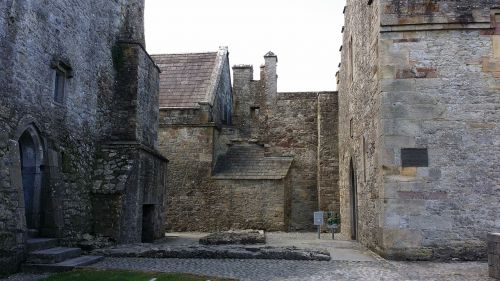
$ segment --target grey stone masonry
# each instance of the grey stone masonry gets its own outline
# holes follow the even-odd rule
[[[370,6],[364,1],[348,0],[345,12],[345,28],[343,36],[342,61],[339,77],[339,182],[343,235],[349,235],[386,258],[408,260],[487,260],[484,233],[500,230],[500,215],[498,211],[500,192],[498,181],[499,176],[500,94],[500,12],[497,0],[442,0],[438,1],[374,0]]]
[[[121,234],[119,238],[128,242],[147,240],[161,232],[164,202],[166,160],[156,153],[159,118],[158,102],[159,70],[144,49],[143,18],[144,0],[46,1],[24,0],[1,0],[0,5],[0,251],[0,275],[17,271],[21,262],[27,258],[28,236],[38,235],[42,238],[58,238],[62,246],[71,246],[79,243],[85,235],[104,233]],[[134,152],[121,148],[134,145]],[[114,192],[118,187],[124,187],[124,191]]]
[[[487,237],[488,243],[488,260],[489,272],[489,276],[498,279],[500,279],[500,233],[489,233]]]

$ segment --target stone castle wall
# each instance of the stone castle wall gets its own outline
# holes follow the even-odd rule
[[[377,0],[370,6],[363,1],[348,1],[345,13],[345,30],[343,35],[342,56],[342,61],[339,79],[340,83],[338,87],[339,119],[339,184],[341,203],[341,231],[347,237],[351,237],[373,248],[377,248],[381,232],[378,213],[380,207],[379,188],[382,183],[378,162],[382,149],[379,143],[379,129],[380,95],[378,91],[377,73],[378,69],[379,11]],[[351,162],[354,169],[354,174],[357,185],[357,202],[354,202],[351,174]],[[352,212],[356,207],[357,213]]]
[[[213,154],[213,135],[218,132],[213,126],[187,127],[183,126],[167,127],[160,127],[159,142],[159,151],[170,160],[167,176],[169,180],[167,196],[166,225],[167,230],[182,231],[208,229],[205,223],[209,219],[210,213],[210,209],[215,208],[210,205],[214,202],[210,198],[217,197],[216,190],[211,190],[211,185],[209,179],[211,175]]]
[[[125,40],[143,44],[142,23],[143,0],[115,1],[72,2],[56,1],[49,2],[8,0],[0,2],[0,83],[2,87],[0,93],[0,273],[15,271],[23,257],[27,233],[19,145],[18,141],[24,132],[30,132],[35,142],[37,183],[41,203],[39,226],[41,236],[66,238],[63,242],[71,243],[70,239],[77,240],[83,233],[93,233],[91,189],[97,144],[110,138],[118,124],[130,124],[123,115],[115,112],[114,102],[120,99],[121,92],[117,90],[115,82],[118,65],[125,63],[116,52],[118,40]],[[154,97],[158,74],[152,65],[147,63],[147,55],[130,62],[136,66],[134,75],[130,74],[126,83],[137,92],[143,92],[142,99],[137,103],[128,104],[129,108],[136,106],[142,108],[157,108],[157,101]],[[153,148],[155,142],[157,117],[152,115],[135,116],[140,134],[128,139],[136,139]],[[64,97],[61,102],[54,102],[55,65],[64,65],[67,71]],[[138,44],[139,48],[131,47],[129,51],[141,55],[146,54]]]
[[[326,197],[322,207],[333,207],[335,203],[334,195],[337,187],[335,173],[334,163],[336,159],[335,151],[329,146],[336,143],[336,134],[334,130],[335,108],[330,111],[323,110],[319,111],[319,101],[336,97],[334,93],[301,92],[303,93],[277,93],[276,102],[269,107],[267,125],[268,151],[269,155],[291,156],[295,159],[290,170],[291,194],[291,230],[309,230],[313,228],[312,214],[319,209],[319,200],[318,193],[320,169],[319,162],[322,155],[324,165],[321,169],[321,182],[325,184],[322,189],[322,194],[331,194],[331,203]],[[323,130],[319,132],[318,127],[321,117],[324,125]],[[319,138],[324,138],[328,140],[320,147]],[[332,170],[327,173],[328,164]],[[334,209],[320,209],[326,211]]]
[[[105,133],[96,125],[99,117],[94,109],[98,107],[99,83],[111,83],[113,75],[110,52],[122,18],[120,5],[115,2],[97,1],[94,5],[84,2],[75,3],[61,2],[44,3],[36,1],[1,1],[0,6],[0,32],[1,36],[0,59],[2,66],[0,73],[1,92],[0,115],[0,199],[0,236],[2,257],[22,256],[25,238],[24,203],[19,193],[22,187],[17,170],[20,165],[17,141],[24,127],[34,124],[43,140],[45,173],[44,177],[50,193],[60,195],[50,203],[54,219],[45,222],[45,231],[53,234],[74,236],[91,230],[90,200],[87,181],[91,176],[95,140]],[[53,60],[65,60],[72,68],[75,76],[68,80],[66,91],[67,96],[62,105],[54,103],[53,92],[54,71],[50,68]],[[8,272],[14,270],[17,264],[7,261],[0,267]],[[81,15],[79,21],[88,24],[60,24],[74,22],[73,14]]]
[[[290,193],[291,199],[290,230],[309,230],[313,228],[312,214],[321,206],[323,211],[339,211],[339,195],[337,185],[338,171],[336,163],[338,154],[337,147],[337,93],[325,92],[277,93],[277,57],[271,53],[265,56],[266,64],[260,68],[261,80],[253,80],[253,67],[246,65],[238,65],[233,67],[234,75],[234,96],[235,124],[241,133],[242,138],[246,137],[263,144],[269,156],[290,156],[294,158],[290,172]],[[320,192],[323,198],[320,204]]]
[[[319,93],[317,102],[318,112],[318,154],[318,184],[318,200],[319,210],[329,211],[333,211],[340,214],[340,193],[338,187],[339,174],[338,171],[338,165],[339,161],[338,156],[338,93]]]
[[[341,160],[341,187],[343,191],[344,215],[350,215],[349,164],[344,157],[353,157],[358,187],[358,218],[359,240],[388,257],[400,259],[447,259],[455,257],[465,259],[485,259],[485,234],[500,227],[500,221],[496,209],[500,190],[495,180],[498,176],[498,145],[494,140],[499,133],[498,94],[498,60],[494,19],[493,1],[415,1],[376,1],[370,6],[350,0],[346,14],[346,28],[340,84]],[[367,34],[368,30],[359,25],[358,17],[370,18],[370,14],[381,16],[380,25],[375,22],[370,26],[381,26],[378,34]],[[428,161],[411,162],[405,149],[420,149],[417,156]],[[376,40],[372,49],[378,52],[371,54],[364,45],[355,42],[368,38]],[[354,59],[349,58],[349,41],[352,35]],[[376,135],[366,137],[366,127],[377,129]],[[354,83],[349,82],[350,67],[354,68]],[[360,103],[371,104],[374,99],[372,112]],[[362,184],[367,173],[368,185]],[[346,146],[353,138],[355,144]],[[348,233],[352,227],[342,229]],[[350,118],[353,125],[349,130]]]

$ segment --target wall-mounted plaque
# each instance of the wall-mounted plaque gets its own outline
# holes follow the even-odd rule
[[[427,148],[404,148],[402,149],[401,150],[401,157],[402,167],[428,167],[428,152]]]

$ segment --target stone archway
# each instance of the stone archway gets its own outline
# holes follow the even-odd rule
[[[43,148],[38,132],[33,125],[29,125],[20,136],[18,140],[22,181],[22,185],[26,220],[26,225],[28,229],[37,231],[41,228],[42,190],[43,158],[44,157]]]

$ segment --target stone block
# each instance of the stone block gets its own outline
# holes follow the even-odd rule
[[[411,79],[380,79],[380,91],[383,92],[402,92],[415,91],[416,89],[416,84],[415,80]]]
[[[401,175],[404,176],[411,177],[415,177],[417,174],[417,168],[415,167],[403,167],[399,170],[401,171]]]
[[[492,41],[493,55],[495,59],[500,59],[500,35],[493,35],[492,37],[491,35]]]
[[[499,243],[500,243],[500,233],[488,233],[487,236],[487,240],[492,242]]]

